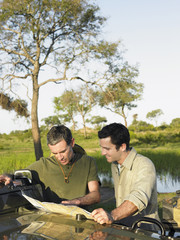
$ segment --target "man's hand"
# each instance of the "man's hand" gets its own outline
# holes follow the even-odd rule
[[[91,214],[95,221],[101,224],[111,224],[113,223],[113,219],[110,213],[106,212],[104,209],[100,208],[99,209],[95,209]]]
[[[0,183],[4,184],[5,185],[11,184],[9,183],[13,180],[8,176],[4,175],[0,175]]]
[[[67,205],[75,205],[79,206],[81,202],[80,201],[79,199],[74,199],[72,200],[64,200],[60,203]]]
[[[82,197],[77,198],[70,200],[64,200],[60,203],[70,205],[84,206],[93,204],[99,202],[100,200],[99,183],[96,181],[91,181],[87,183],[89,184],[88,185],[89,193]]]

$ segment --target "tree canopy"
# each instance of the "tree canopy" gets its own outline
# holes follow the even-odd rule
[[[157,125],[157,120],[162,114],[163,116],[163,111],[160,109],[155,109],[157,110],[152,110],[152,111],[147,113],[146,118],[150,120],[154,120],[156,123],[156,127]]]
[[[137,68],[129,66],[126,62],[123,67],[120,69],[116,70],[117,72],[118,73],[114,75],[114,78],[111,78],[107,85],[105,85],[99,92],[98,90],[99,100],[99,105],[123,117],[126,128],[127,126],[127,117],[126,113],[125,113],[127,109],[130,110],[135,107],[136,107],[135,101],[140,99],[143,91],[143,84],[141,83],[137,83],[134,79],[138,76],[138,72]]]

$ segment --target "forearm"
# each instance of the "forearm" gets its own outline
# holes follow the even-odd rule
[[[134,214],[138,209],[137,208],[133,203],[129,201],[124,201],[119,207],[115,209],[110,213],[107,212],[103,209],[102,208],[96,209],[92,212],[92,216],[94,219],[96,221],[101,224],[111,224],[115,221],[119,220]]]
[[[61,202],[64,204],[68,204],[83,205],[90,205],[96,203],[100,201],[100,195],[99,191],[93,191],[91,192],[86,195],[85,196],[70,200],[64,201]]]
[[[131,202],[127,200],[123,202],[120,206],[113,210],[112,209],[111,215],[114,221],[120,220],[127,217],[133,215],[136,211],[137,213],[138,209],[136,205],[135,205]]]

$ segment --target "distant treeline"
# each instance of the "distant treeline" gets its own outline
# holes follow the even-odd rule
[[[143,121],[137,121],[130,125],[128,128],[130,132],[131,138],[131,144],[136,145],[142,145],[163,146],[169,143],[179,143],[180,141],[180,118],[176,119],[174,119],[170,125],[165,124],[157,127],[155,127],[151,124],[149,124]],[[29,141],[32,137],[32,133],[31,129],[30,129],[22,131],[18,130],[17,131],[13,131],[9,134],[0,134],[0,136],[4,138],[5,139],[10,139],[11,137],[15,137],[22,141],[29,139]],[[97,137],[97,132],[99,129],[97,128],[95,129],[88,129],[88,134],[87,139],[90,138]],[[40,129],[41,129],[41,135],[44,139],[45,138],[48,131],[47,127],[43,125]],[[81,130],[76,130],[78,131],[72,132],[79,138],[84,138],[83,134]]]

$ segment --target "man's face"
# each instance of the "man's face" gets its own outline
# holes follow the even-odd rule
[[[62,165],[66,165],[70,162],[73,157],[74,153],[73,154],[73,149],[72,149],[74,145],[74,139],[72,139],[70,145],[67,145],[66,141],[64,139],[62,140],[58,143],[54,145],[52,145],[48,144],[48,146],[51,151],[54,155],[57,161],[61,163]]]
[[[122,155],[121,146],[118,151],[116,148],[116,145],[112,144],[111,142],[111,138],[109,137],[106,138],[100,139],[100,145],[102,153],[102,155],[104,155],[109,163],[111,163],[115,161],[119,162],[120,163]]]

